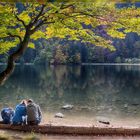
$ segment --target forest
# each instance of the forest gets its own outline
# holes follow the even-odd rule
[[[128,33],[125,39],[114,39],[113,42],[116,50],[112,51],[103,47],[97,47],[90,44],[86,44],[76,41],[68,41],[65,39],[48,39],[50,40],[41,39],[37,42],[35,43],[37,49],[34,49],[28,48],[26,52],[17,62],[18,63],[23,64],[27,63],[38,64],[71,64],[92,63],[140,63],[140,36],[139,36],[135,33]],[[1,60],[0,58],[1,63],[6,63],[7,57],[3,56]]]
[[[121,39],[122,38],[113,38],[107,34],[108,33],[104,30],[104,26],[100,25],[94,29],[98,32],[100,32],[101,36],[108,38],[113,41],[114,50],[109,49],[111,48],[106,48],[102,46],[97,46],[93,44],[76,40],[75,41],[61,38],[54,37],[49,39],[45,39],[41,38],[36,41],[34,41],[35,47],[27,48],[26,52],[20,59],[16,61],[16,63],[25,64],[29,63],[36,64],[71,64],[92,63],[139,63],[140,61],[140,36],[136,33],[132,32],[126,34],[125,38]],[[0,63],[7,63],[8,56],[16,50],[16,48],[12,48],[8,54],[0,54]],[[128,3],[117,3],[116,6],[119,9],[133,6],[134,5],[130,2],[126,2]],[[22,4],[17,2],[16,6],[19,10],[20,13],[24,8]],[[134,6],[139,7],[140,6],[140,2],[136,2]],[[82,25],[86,27],[90,29],[93,28],[89,25]]]

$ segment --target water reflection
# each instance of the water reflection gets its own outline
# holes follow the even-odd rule
[[[52,66],[48,67],[40,66],[17,66],[17,67],[14,73],[4,86],[0,88],[0,107],[6,106],[10,105],[13,106],[23,98],[32,98],[41,105],[44,113],[45,114],[53,113],[61,111],[61,107],[65,104],[70,104],[74,105],[74,109],[70,112],[63,112],[69,115],[78,117],[85,116],[89,118],[93,118],[99,116],[104,116],[110,118],[116,119],[131,118],[139,118],[140,116],[140,70],[140,66],[122,66],[116,65],[118,66],[55,66],[57,67]]]

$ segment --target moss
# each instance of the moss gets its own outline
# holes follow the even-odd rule
[[[9,136],[5,135],[7,134],[3,135],[5,134],[0,134],[0,140],[9,140]]]
[[[25,137],[24,136],[24,140],[41,140],[33,133],[30,134]]]

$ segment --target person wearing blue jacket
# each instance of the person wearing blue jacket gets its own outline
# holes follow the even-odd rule
[[[14,115],[14,110],[10,107],[6,107],[8,108],[3,108],[1,111],[1,116],[4,124],[10,124]]]
[[[19,104],[17,105],[15,109],[15,113],[12,119],[12,124],[15,125],[20,125],[25,124],[26,121],[24,121],[26,120],[22,118],[26,118],[26,100],[24,100]]]

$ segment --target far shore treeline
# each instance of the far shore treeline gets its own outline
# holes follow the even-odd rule
[[[17,62],[22,64],[26,63],[41,64],[71,64],[92,63],[140,63],[140,36],[139,36],[135,33],[128,33],[125,39],[115,39],[113,40],[116,51],[111,51],[102,47],[97,47],[90,44],[87,44],[81,43],[77,41],[71,41],[56,39],[52,39],[48,40],[40,39],[36,42],[35,42],[37,49],[34,49],[28,48],[26,52]],[[0,63],[5,63],[7,60],[7,56],[1,55],[0,58]]]

